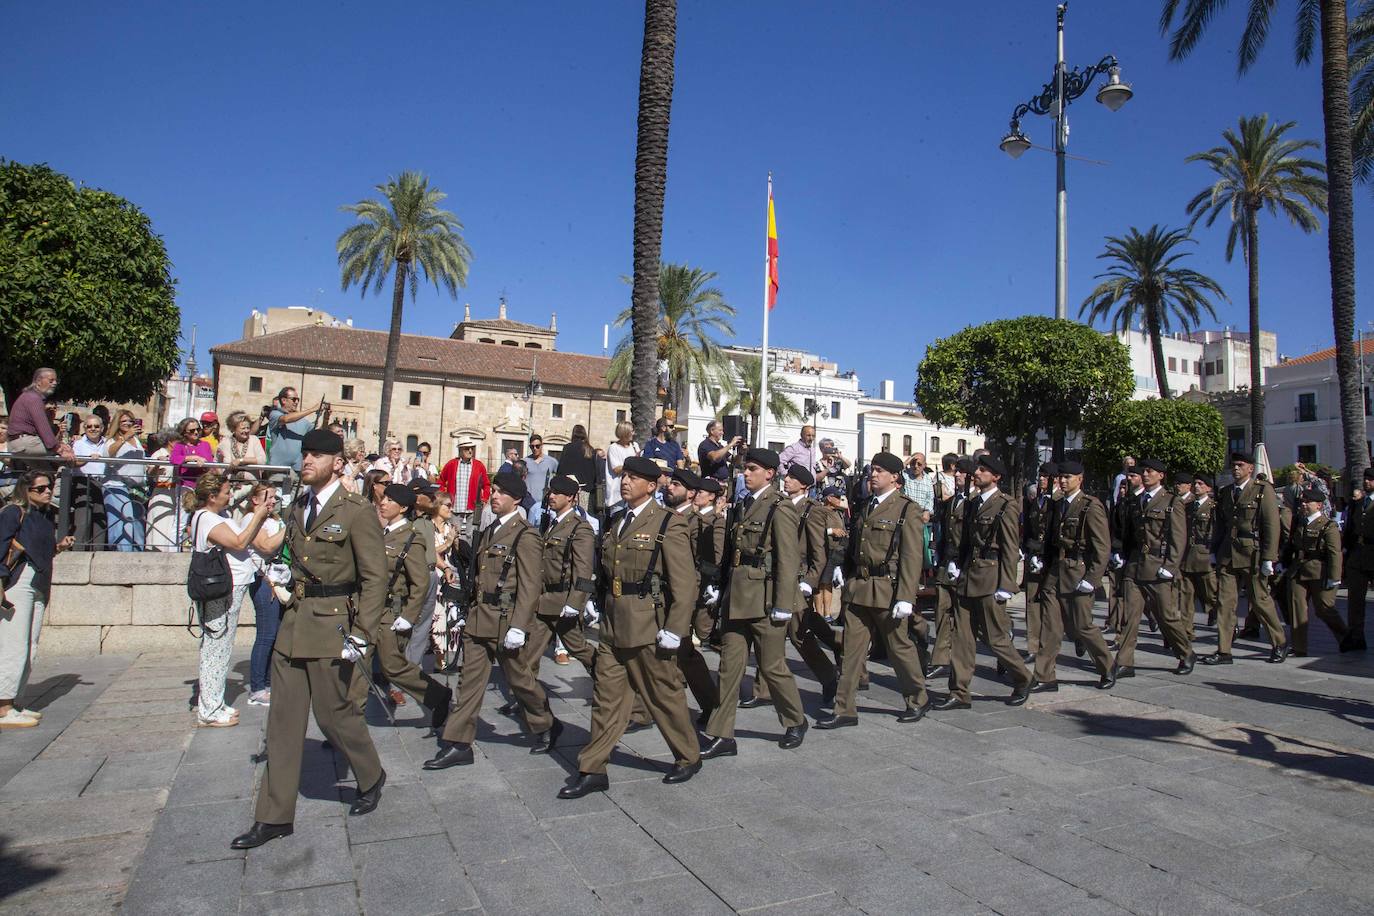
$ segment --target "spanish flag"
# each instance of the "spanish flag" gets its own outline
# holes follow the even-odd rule
[[[779,287],[778,262],[778,241],[772,187],[770,174],[768,184],[767,233],[767,270],[766,301],[769,311],[775,306]]]

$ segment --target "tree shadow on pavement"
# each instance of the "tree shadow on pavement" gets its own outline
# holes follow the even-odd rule
[[[0,901],[37,885],[61,873],[62,869],[55,867],[43,865],[36,866],[27,861],[23,851],[13,852],[8,849],[9,839],[5,837],[0,837]]]

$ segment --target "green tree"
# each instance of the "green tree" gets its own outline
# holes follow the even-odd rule
[[[915,398],[925,416],[940,425],[976,427],[987,439],[987,448],[1009,463],[1013,481],[1022,481],[1038,463],[1037,434],[1040,430],[1081,429],[1085,418],[1104,409],[1112,402],[1129,398],[1134,387],[1127,348],[1118,340],[1076,322],[1039,316],[1029,316],[973,326],[929,345],[919,367]]]
[[[663,264],[659,272],[659,313],[656,332],[656,360],[667,365],[666,404],[683,412],[685,397],[690,385],[704,404],[710,401],[710,389],[730,383],[729,364],[717,336],[733,337],[734,333],[730,320],[735,314],[734,308],[726,303],[720,290],[708,285],[717,277],[715,273],[681,264]],[[607,374],[608,382],[623,391],[630,386],[635,340],[632,332],[624,335],[615,348]],[[618,327],[633,323],[633,307],[621,311],[613,323]]]
[[[1292,4],[1296,15],[1295,59],[1299,65],[1309,63],[1317,38],[1321,45],[1321,81],[1328,202],[1328,240],[1333,328],[1336,347],[1344,450],[1348,480],[1359,480],[1368,463],[1363,396],[1355,344],[1355,255],[1353,198],[1353,157],[1347,5],[1345,0],[1297,0]],[[1214,15],[1227,5],[1228,0],[1163,0],[1159,29],[1167,35],[1177,16],[1179,23],[1170,40],[1170,59],[1180,60],[1195,49]],[[1239,46],[1238,69],[1243,74],[1252,66],[1266,38],[1277,0],[1246,0],[1248,15]]]
[[[1187,162],[1204,161],[1215,173],[1216,182],[1197,194],[1186,207],[1194,225],[1203,218],[1209,228],[1222,213],[1229,214],[1230,224],[1226,242],[1226,260],[1232,260],[1239,239],[1248,272],[1251,427],[1254,444],[1265,441],[1260,335],[1258,215],[1262,209],[1273,215],[1280,212],[1303,231],[1311,233],[1321,226],[1313,211],[1326,212],[1326,190],[1322,164],[1295,154],[1318,145],[1313,141],[1283,139],[1294,121],[1271,126],[1266,115],[1240,118],[1238,130],[1223,131],[1224,145],[1187,157]]]
[[[1080,318],[1086,311],[1088,324],[1107,318],[1113,331],[1126,333],[1139,323],[1149,335],[1161,399],[1170,399],[1162,342],[1163,335],[1174,330],[1188,331],[1199,323],[1202,313],[1216,317],[1208,296],[1227,297],[1215,281],[1199,272],[1174,265],[1190,252],[1177,250],[1182,243],[1193,241],[1186,230],[1167,230],[1155,224],[1142,236],[1134,226],[1124,238],[1108,236],[1106,250],[1097,257],[1115,262],[1103,273],[1096,276],[1103,280],[1084,301],[1079,310]]]
[[[1094,413],[1084,429],[1085,462],[1099,472],[1114,474],[1124,455],[1152,457],[1164,462],[1171,471],[1198,472],[1213,475],[1221,470],[1225,462],[1227,438],[1223,417],[1214,406],[1185,399],[1165,400],[1122,400]]]
[[[664,199],[666,190],[668,144],[674,77],[677,0],[646,0],[639,89],[634,195],[631,315],[634,346],[631,376],[631,417],[637,441],[647,440],[657,413],[658,274],[661,255]]]
[[[1354,152],[1354,178],[1365,183],[1374,191],[1374,0],[1360,0],[1355,17],[1350,24],[1349,39],[1349,68],[1351,75],[1352,144]]]
[[[336,245],[341,274],[341,287],[345,291],[357,283],[361,294],[382,292],[389,274],[393,277],[392,310],[383,376],[378,434],[378,450],[382,451],[389,427],[389,417],[400,344],[403,306],[407,287],[413,301],[417,293],[421,275],[455,299],[458,287],[466,285],[471,253],[462,236],[463,225],[454,214],[437,206],[448,195],[430,187],[424,174],[407,171],[375,188],[383,199],[367,199],[340,208],[355,215],[359,221],[341,234]]]
[[[757,443],[761,446],[766,444],[760,424],[760,400],[762,361],[760,357],[746,357],[735,361],[735,371],[738,378],[733,393],[729,394],[717,414],[718,418],[729,414],[743,414],[750,417],[750,429],[755,431]],[[782,390],[782,380],[777,374],[770,371],[768,377],[768,409],[770,418],[777,423],[786,424],[799,421],[803,418],[801,410]]]
[[[25,165],[0,159],[0,322],[6,330],[0,337],[0,384],[9,405],[30,382],[33,370],[44,365],[58,370],[63,398],[85,401],[143,401],[178,365],[179,310],[175,303],[175,282],[163,240],[153,232],[150,219],[135,205],[111,192],[76,186],[71,179],[43,165]]]

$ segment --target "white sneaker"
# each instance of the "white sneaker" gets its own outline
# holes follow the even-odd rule
[[[197,715],[197,723],[198,727],[231,727],[236,726],[239,722],[238,718],[221,713],[217,715],[209,718]]]
[[[270,706],[270,690],[262,690],[251,693],[247,701],[249,706],[258,706],[265,707]]]
[[[0,718],[0,729],[19,728],[25,728],[37,726],[39,723],[37,719],[26,715],[19,710],[12,708]]]
[[[39,711],[30,709],[18,709],[16,706],[16,711],[20,712],[21,714],[37,720],[41,721],[43,713]]]

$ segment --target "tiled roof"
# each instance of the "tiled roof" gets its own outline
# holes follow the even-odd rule
[[[406,373],[527,382],[537,356],[537,375],[540,383],[605,391],[609,386],[604,376],[611,360],[604,357],[545,350],[535,350],[445,338],[403,334],[397,370]],[[342,327],[304,327],[213,346],[210,352],[217,361],[237,362],[234,358],[283,363],[290,366],[353,369],[379,374],[383,368],[388,334],[384,332]]]
[[[505,330],[528,333],[541,332],[546,335],[555,334],[549,327],[530,324],[509,319],[496,318],[498,319],[474,319],[462,322],[463,325],[488,329]]]
[[[1334,358],[1336,354],[1336,347],[1331,347],[1284,361],[1278,365],[1299,365],[1317,363]],[[1356,340],[1357,349],[1362,348],[1362,355],[1369,355],[1374,353],[1374,337],[1362,341]]]

